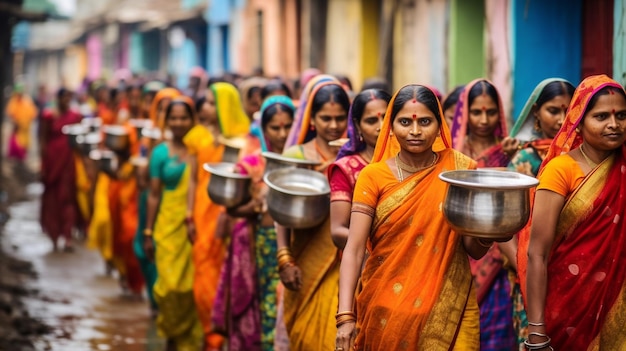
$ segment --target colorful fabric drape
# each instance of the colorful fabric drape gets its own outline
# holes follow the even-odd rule
[[[138,195],[137,182],[134,174],[133,165],[126,161],[121,167],[118,173],[118,179],[112,179],[109,185],[109,205],[110,217],[113,230],[113,251],[115,257],[119,257],[121,265],[118,269],[121,275],[130,291],[136,294],[140,293],[144,285],[144,281],[138,261],[133,250],[133,241],[137,229],[138,219],[138,206],[137,201]]]
[[[201,125],[195,125],[184,138],[190,157],[196,157],[197,173],[190,176],[197,178],[194,201],[194,206],[192,210],[196,231],[196,240],[193,246],[192,252],[195,271],[194,280],[194,295],[199,316],[203,326],[205,337],[209,337],[212,331],[212,311],[221,269],[225,252],[225,245],[222,239],[215,238],[215,231],[218,218],[223,210],[221,206],[212,202],[208,196],[207,189],[211,175],[202,168],[205,163],[211,163],[220,162],[224,149],[224,145],[216,145],[212,134],[207,128]]]
[[[447,187],[437,176],[444,170],[475,168],[475,162],[460,153],[450,149],[450,136],[446,125],[442,122],[438,141],[444,149],[439,151],[439,160],[434,166],[416,173],[402,182],[398,181],[385,161],[399,152],[399,143],[391,134],[391,125],[389,117],[383,123],[380,136],[388,136],[379,139],[372,163],[361,172],[357,181],[352,210],[372,214],[374,222],[367,246],[370,255],[362,272],[362,289],[356,301],[357,327],[355,350],[478,350],[478,313],[467,256],[457,233],[453,232],[443,217],[441,209]],[[388,106],[387,116],[391,116],[394,96]]]
[[[338,284],[339,272],[338,249],[334,246],[330,234],[330,222],[328,218],[318,227],[305,230],[294,230],[291,247],[296,263],[302,272],[302,288],[298,291],[284,290],[284,323],[289,336],[291,350],[316,350],[333,349],[336,332],[334,317],[338,302]],[[290,157],[318,161],[322,161],[322,157],[315,148],[305,150],[300,144],[314,139],[315,133],[310,131],[311,111],[311,99],[322,86],[339,83],[334,77],[322,75],[314,78],[307,84],[291,130],[283,154]],[[323,172],[334,160],[326,160],[317,170]],[[287,149],[290,145],[294,146]]]
[[[220,129],[223,136],[228,138],[246,135],[249,131],[250,127],[250,120],[247,116],[243,108],[240,95],[236,87],[229,83],[219,82],[209,86],[215,97],[217,113],[220,125]]]
[[[328,176],[331,189],[331,201],[341,201],[352,202],[354,188],[359,174],[364,167],[368,165],[367,161],[362,158],[359,154],[354,154],[339,159],[329,166],[328,171]]]
[[[159,115],[159,106],[164,99],[173,99],[182,95],[177,89],[173,88],[164,88],[157,93],[154,98],[151,105],[149,113],[150,118],[155,126],[159,127],[163,131],[165,127],[165,121]],[[164,113],[161,114],[164,116]]]
[[[21,94],[14,94],[9,100],[6,109],[6,114],[10,119],[13,122],[14,128],[9,140],[8,157],[17,159],[21,161],[25,160],[28,148],[30,144],[30,137],[31,125],[38,115],[38,111],[36,105],[29,96]]]
[[[623,319],[626,314],[626,272],[622,268],[626,262],[626,226],[622,215],[626,212],[626,202],[622,201],[626,193],[626,146],[623,145],[588,174],[580,184],[572,183],[572,193],[567,194],[565,205],[560,214],[548,263],[548,281],[546,299],[545,321],[547,333],[552,339],[552,347],[561,350],[573,349],[582,350],[619,350],[626,344]],[[564,124],[552,143],[539,175],[541,189],[543,181],[550,180],[558,170],[551,166],[551,161],[569,168],[580,167],[566,153],[580,146],[583,138],[576,130],[592,97],[604,87],[623,89],[618,83],[604,75],[587,77],[575,91]],[[522,290],[524,295],[527,282],[527,254],[531,231],[525,230],[519,236],[518,267]]]
[[[471,149],[468,145],[466,138],[469,132],[469,93],[471,89],[485,79],[476,79],[466,85],[457,102],[453,124],[451,130],[454,149],[462,152],[467,155],[471,155]],[[507,135],[507,126],[502,101],[498,95],[498,101],[494,101],[498,105],[499,117],[499,124],[494,132],[494,135],[498,143],[481,154],[476,156],[475,159],[478,163],[478,167],[506,167],[509,162],[508,157],[502,152],[502,148],[499,141]]]
[[[262,104],[260,112],[261,117],[267,109],[276,104],[280,104],[286,106],[292,110],[296,110],[292,100],[286,96],[271,96],[266,99]],[[269,143],[263,133],[260,123],[256,123],[256,128],[254,128],[253,132],[257,137],[260,141],[260,146],[262,151],[270,151]]]
[[[150,161],[150,177],[160,179],[163,184],[161,200],[154,228],[153,237],[155,245],[155,261],[158,273],[158,277],[153,289],[154,296],[159,308],[159,314],[157,320],[157,327],[160,335],[175,342],[179,351],[195,351],[199,349],[203,338],[202,328],[197,315],[193,293],[193,284],[194,270],[191,257],[192,248],[188,239],[185,221],[187,208],[187,196],[189,177],[189,169],[185,163],[175,157],[170,157],[167,144],[163,143],[153,149]]]
[[[293,124],[286,142],[285,149],[295,145],[300,145],[310,140],[315,136],[315,132],[310,130],[310,126],[311,116],[310,117],[311,104],[309,100],[314,96],[313,92],[319,90],[320,84],[329,83],[340,85],[339,81],[335,77],[328,75],[318,75],[313,78],[311,78],[303,90],[299,102],[298,108],[297,108]],[[309,113],[306,113],[308,108]]]
[[[496,350],[500,347],[507,349],[514,344],[512,321],[512,303],[509,298],[502,299],[503,295],[499,295],[492,289],[498,276],[500,280],[497,284],[507,291],[511,290],[511,284],[504,272],[502,256],[498,247],[494,245],[482,259],[476,260],[470,259],[471,270],[474,277],[481,314],[481,350],[489,351]],[[495,145],[478,155],[474,154],[467,138],[469,131],[469,95],[472,88],[486,79],[476,79],[465,86],[457,103],[452,128],[452,137],[454,149],[476,159],[479,168],[486,167],[506,167],[510,161],[507,155],[503,152],[500,140],[507,135],[506,120],[502,102],[499,96],[496,102],[498,109],[499,123],[494,132]],[[494,319],[499,316],[504,319]],[[493,313],[496,309],[501,312]]]
[[[42,163],[42,182],[44,186],[44,192],[42,196],[41,217],[41,224],[44,232],[55,242],[62,235],[67,241],[71,241],[71,229],[76,225],[79,211],[76,199],[76,178],[74,156],[69,144],[67,136],[62,133],[63,126],[80,122],[81,116],[76,112],[69,110],[62,114],[56,111],[49,110],[44,112],[42,117],[45,145],[41,146],[43,150]]]
[[[522,149],[517,152],[507,167],[509,170],[518,172],[529,176],[536,177],[539,171],[540,166],[544,159],[550,146],[552,139],[544,138],[542,132],[536,128],[536,117],[532,114],[537,100],[547,85],[553,82],[568,82],[559,78],[550,78],[544,80],[537,85],[529,97],[509,135],[519,140],[522,145]],[[509,268],[509,279],[512,283],[513,317],[513,325],[517,335],[517,344],[521,346],[523,342],[528,336],[528,323],[524,306],[522,302],[521,291],[519,284],[519,280],[515,271]]]
[[[153,261],[149,260],[143,247],[143,241],[144,239],[143,230],[144,232],[147,213],[147,201],[149,190],[146,189],[140,192],[138,202],[138,224],[133,243],[133,250],[138,261],[145,282],[146,290],[150,303],[151,308],[155,311],[157,306],[154,297],[153,288],[157,278],[157,273],[156,266]]]
[[[343,145],[339,151],[337,156],[337,160],[339,160],[345,156],[353,155],[361,152],[366,149],[366,144],[359,134],[359,131],[355,123],[356,118],[353,114],[353,104],[351,104],[350,109],[348,113],[348,122],[347,135],[348,139],[347,143]],[[372,92],[372,99],[374,99],[374,95]]]
[[[110,177],[104,173],[100,172],[95,183],[94,198],[94,211],[90,220],[88,231],[87,248],[98,250],[102,258],[107,262],[112,262],[113,258],[113,230],[109,208],[109,189],[111,181]]]

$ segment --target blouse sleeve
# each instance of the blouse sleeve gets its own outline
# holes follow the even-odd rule
[[[572,191],[579,182],[578,180],[583,178],[584,176],[577,163],[568,155],[563,155],[553,159],[546,165],[544,170],[539,176],[539,184],[536,190],[549,190],[565,197]]]
[[[347,175],[337,166],[331,166],[330,171],[329,178],[329,182],[331,191],[330,200],[331,202],[335,201],[339,201],[352,202],[353,193],[353,189],[351,185]]]
[[[149,164],[149,174],[151,179],[162,179],[162,170],[167,159],[168,150],[165,144],[161,144],[153,149]]]
[[[379,188],[375,179],[377,170],[374,165],[368,165],[360,173],[355,186],[353,198],[352,212],[360,212],[373,217],[375,214],[375,209],[378,201],[379,193]]]

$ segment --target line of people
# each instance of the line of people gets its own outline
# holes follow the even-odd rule
[[[303,88],[297,101],[283,82],[256,77],[235,84],[211,79],[205,92],[195,100],[155,82],[143,86],[129,105],[128,95],[113,106],[102,103],[96,115],[108,116],[105,124],[122,124],[129,133],[128,147],[116,152],[118,166],[114,173],[101,171],[93,161],[71,149],[61,127],[80,122],[82,116],[69,108],[70,92],[61,89],[56,110],[45,113],[41,129],[43,192],[42,225],[55,244],[61,235],[70,243],[72,227],[85,228],[90,246],[99,249],[105,261],[119,272],[122,287],[138,296],[146,288],[160,333],[168,342],[168,350],[306,350],[481,350],[616,349],[626,336],[619,321],[624,312],[624,274],[619,265],[624,258],[623,186],[626,169],[626,95],[622,86],[605,76],[588,77],[576,88],[564,79],[546,79],[535,88],[510,132],[500,96],[492,82],[480,78],[454,90],[444,98],[436,89],[421,85],[405,85],[392,96],[385,89],[371,88],[354,95],[336,76],[308,73],[301,81]],[[505,168],[539,178],[531,221],[517,236],[499,243],[454,232],[441,213],[447,187],[437,176],[447,169]],[[331,190],[329,215],[321,225],[307,229],[286,228],[276,223],[267,210],[264,150],[319,163],[315,170],[326,174]],[[206,191],[211,176],[201,166],[223,160],[226,139],[244,140],[234,170],[251,177],[250,201],[227,209],[212,202]],[[161,132],[157,139],[139,135],[131,119],[149,119]]]

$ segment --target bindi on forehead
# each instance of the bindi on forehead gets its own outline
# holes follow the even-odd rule
[[[381,111],[380,113],[379,111],[377,114],[377,117],[381,117],[382,115]]]
[[[481,108],[481,109],[484,113],[487,109],[487,107],[483,105]]]
[[[612,114],[614,115],[616,111],[615,109],[612,109]]]
[[[284,128],[286,124],[285,123],[281,121],[280,123],[279,121],[279,126],[282,128]]]
[[[415,114],[412,115],[413,120],[417,119],[417,115]]]

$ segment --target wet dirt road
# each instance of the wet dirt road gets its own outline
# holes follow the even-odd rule
[[[52,245],[41,231],[38,223],[40,184],[31,184],[27,189],[29,201],[14,204],[10,209],[11,220],[6,224],[1,248],[20,259],[31,262],[39,278],[27,283],[27,288],[36,290],[40,293],[26,298],[24,302],[30,314],[51,327],[52,332],[33,341],[37,350],[81,351],[96,350],[115,350],[126,351],[163,350],[165,344],[157,338],[154,324],[150,317],[146,302],[131,301],[121,295],[121,291],[115,278],[104,276],[104,265],[96,252],[85,249],[81,243],[76,243],[76,249],[73,253],[52,252]]]

